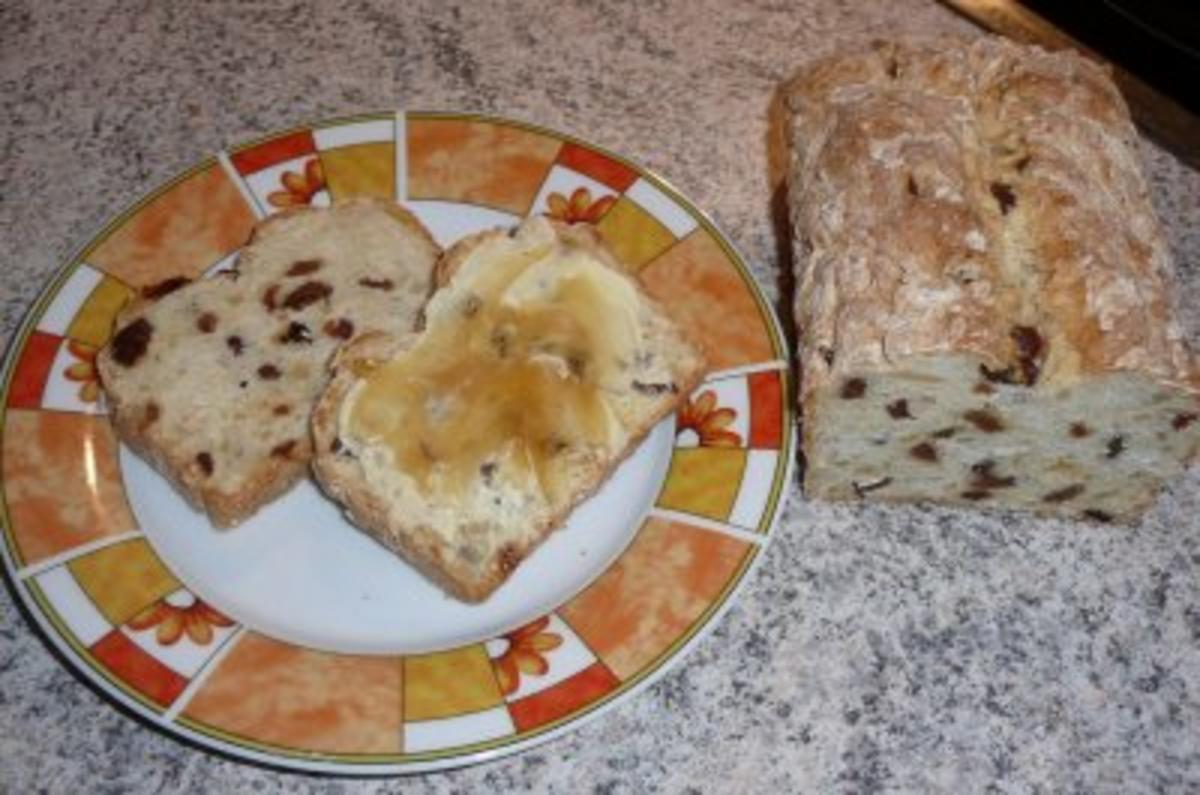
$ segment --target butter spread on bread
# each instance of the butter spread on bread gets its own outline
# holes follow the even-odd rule
[[[499,230],[476,235],[450,249],[439,268],[440,287],[426,306],[424,330],[408,337],[373,335],[356,342],[337,356],[335,376],[314,414],[317,477],[363,529],[465,601],[485,599],[575,506],[594,491],[646,433],[681,402],[703,375],[703,358],[665,314],[611,258],[589,228],[559,226],[535,217],[509,233]]]

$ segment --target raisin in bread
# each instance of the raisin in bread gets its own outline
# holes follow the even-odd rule
[[[328,362],[335,348],[362,331],[412,329],[432,284],[432,269],[441,251],[417,219],[399,206],[375,200],[356,200],[324,209],[300,209],[281,213],[261,223],[233,269],[191,284],[177,278],[151,289],[120,314],[115,335],[97,359],[112,419],[121,438],[155,465],[218,526],[233,526],[304,477],[313,452],[308,426],[313,404],[328,380]]]
[[[366,335],[338,353],[334,377],[314,412],[315,474],[328,493],[346,506],[352,520],[458,599],[482,601],[506,580],[517,565],[592,492],[658,421],[675,409],[703,376],[704,358],[665,314],[613,260],[589,227],[564,227],[534,217],[512,231],[487,231],[456,244],[438,265],[438,288],[425,309],[425,326],[418,335]]]
[[[1168,249],[1152,210],[1136,153],[1136,134],[1119,93],[1102,68],[1074,54],[1053,53],[988,37],[968,43],[884,42],[865,52],[836,56],[811,64],[785,88],[791,148],[789,200],[796,237],[797,296],[807,494],[817,498],[916,500],[999,506],[1106,521],[1133,519],[1151,503],[1162,485],[1195,458],[1200,440],[1200,374],[1171,309]]]

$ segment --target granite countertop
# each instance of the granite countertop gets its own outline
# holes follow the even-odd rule
[[[1200,470],[1194,469],[1134,528],[1103,528],[931,508],[808,504],[796,489],[765,561],[716,630],[661,681],[580,729],[528,752],[475,767],[405,779],[354,781],[275,772],[207,754],[153,731],[113,707],[63,668],[0,590],[0,792],[345,791],[784,792],[799,791],[1197,791],[1200,775]],[[766,148],[767,110],[775,84],[806,58],[835,46],[908,31],[972,31],[971,26],[934,2],[743,1],[739,2],[386,3],[373,1],[160,3],[6,1],[0,8],[0,225],[6,245],[0,297],[6,339],[54,269],[117,210],[209,151],[300,121],[399,106],[493,111],[582,135],[657,170],[708,211],[747,255],[767,292],[778,294],[778,242],[773,228]],[[1200,175],[1149,143],[1141,147],[1182,281],[1180,298],[1190,339],[1200,340]]]

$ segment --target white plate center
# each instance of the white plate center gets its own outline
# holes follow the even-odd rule
[[[661,422],[597,494],[574,511],[565,527],[556,532],[519,567],[512,578],[484,603],[472,606],[449,597],[400,559],[347,522],[338,507],[307,480],[235,529],[215,530],[204,515],[195,511],[147,464],[122,445],[121,462],[129,500],[140,525],[163,560],[193,593],[249,628],[291,643],[324,650],[353,653],[408,654],[450,648],[491,638],[553,610],[603,572],[636,534],[665,477],[673,441],[674,417]]]

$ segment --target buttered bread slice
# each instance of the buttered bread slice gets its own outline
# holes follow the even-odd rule
[[[356,200],[324,209],[301,209],[279,214],[260,224],[234,269],[195,283],[175,279],[149,291],[120,315],[115,335],[97,359],[112,419],[121,438],[155,465],[218,526],[233,526],[304,477],[313,452],[308,425],[314,403],[328,381],[328,362],[335,348],[361,332],[411,330],[428,295],[440,250],[416,217],[388,201]]]
[[[438,265],[439,289],[426,305],[424,330],[408,336],[366,335],[336,356],[335,374],[314,413],[315,473],[327,492],[346,506],[353,521],[458,598],[480,602],[504,582],[518,564],[593,491],[659,420],[673,411],[702,377],[705,360],[663,311],[613,259],[589,228],[560,226],[535,217],[510,232],[495,230],[468,238],[452,248]]]

